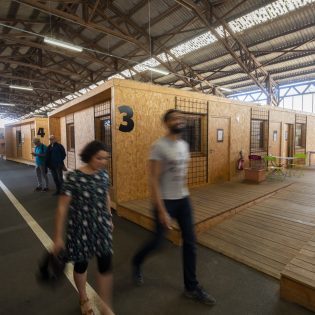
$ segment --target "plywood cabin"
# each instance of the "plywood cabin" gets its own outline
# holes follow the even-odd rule
[[[6,150],[5,148],[6,159],[29,164],[34,164],[34,159],[31,154],[34,146],[32,140],[37,137],[40,138],[41,142],[48,145],[49,141],[49,127],[48,118],[38,117],[34,117],[32,118],[5,125],[5,136]]]
[[[97,139],[104,142],[111,153],[111,159],[109,163],[109,171],[112,177],[112,197],[116,203],[148,198],[147,177],[147,158],[151,143],[164,134],[164,130],[161,120],[162,115],[167,109],[176,108],[183,112],[188,122],[187,130],[183,136],[189,142],[192,156],[189,171],[188,182],[190,186],[196,186],[230,180],[236,173],[237,162],[241,149],[246,159],[250,153],[282,155],[291,156],[295,151],[315,150],[315,117],[281,109],[240,102],[224,98],[127,80],[113,79],[50,113],[49,120],[51,133],[58,134],[67,152],[67,168],[74,169],[81,165],[79,153],[87,142]]]

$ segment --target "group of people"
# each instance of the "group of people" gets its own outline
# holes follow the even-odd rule
[[[31,153],[35,158],[35,168],[37,179],[37,186],[34,191],[39,191],[48,192],[48,169],[50,169],[56,188],[54,195],[59,195],[60,193],[63,181],[63,170],[65,167],[64,161],[66,157],[66,153],[64,147],[59,143],[54,135],[51,135],[49,138],[50,143],[47,148],[46,144],[41,143],[40,138],[33,138],[34,148],[34,152]]]
[[[111,302],[112,280],[112,243],[113,225],[109,194],[110,184],[110,178],[105,169],[109,156],[104,145],[97,141],[92,141],[85,146],[81,153],[81,160],[86,164],[82,167],[67,174],[66,179],[59,192],[58,206],[56,212],[53,253],[57,255],[61,250],[65,250],[69,261],[73,262],[74,266],[73,277],[78,290],[82,314],[94,314],[93,308],[87,295],[86,288],[88,262],[94,257],[97,257],[98,273],[98,293],[102,301],[100,309],[102,315],[114,315]],[[137,285],[144,285],[144,279],[142,267],[145,260],[150,254],[159,248],[167,231],[172,228],[171,219],[176,219],[182,232],[183,246],[183,266],[184,296],[208,305],[212,305],[216,303],[215,299],[200,286],[196,274],[196,244],[192,214],[192,209],[186,182],[187,169],[190,157],[188,144],[180,138],[186,122],[179,111],[171,109],[164,114],[163,121],[167,131],[166,135],[155,142],[152,146],[149,158],[149,178],[152,197],[152,206],[155,217],[155,233],[152,239],[141,247],[133,257],[131,262],[133,282]],[[49,157],[48,161],[48,165],[51,170],[53,158]],[[39,158],[42,154],[39,147],[36,151]],[[47,152],[49,156],[49,146]]]

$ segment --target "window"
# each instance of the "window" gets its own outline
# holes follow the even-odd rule
[[[72,123],[66,125],[67,139],[67,151],[74,152],[75,150],[75,135],[74,124]]]
[[[111,120],[110,115],[105,115],[107,116],[96,117],[95,120],[95,139],[105,144],[106,148],[106,149],[110,154],[112,150],[111,145]]]
[[[251,123],[251,152],[267,151],[267,144],[268,122],[263,120],[252,120]]]
[[[306,142],[306,131],[305,124],[296,123],[295,138],[295,146],[298,147],[303,147],[304,149]]]
[[[202,115],[199,115],[185,114],[186,123],[186,127],[183,133],[182,138],[189,143],[190,151],[190,152],[195,153],[201,153],[202,151],[202,143],[201,145],[202,139]]]

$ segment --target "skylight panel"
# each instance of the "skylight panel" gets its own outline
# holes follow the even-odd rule
[[[206,46],[216,41],[217,39],[210,32],[206,32],[206,33],[200,35],[190,40],[175,47],[170,50],[172,54],[173,54],[177,57],[180,57],[187,54]]]
[[[165,62],[172,61],[173,59],[171,56],[164,53],[157,55],[158,59],[159,59],[163,62]]]
[[[115,78],[122,79],[126,79],[120,74],[118,73],[116,74],[109,77],[108,76],[108,80],[110,80]]]
[[[160,65],[160,61],[159,63],[155,58],[151,58],[133,67],[137,72],[141,72],[145,71],[149,68],[155,67],[159,65]]]
[[[137,74],[133,71],[128,69],[121,72],[121,74],[125,77],[129,77],[127,78],[133,77],[131,76]]]
[[[259,24],[264,23],[268,21],[283,15],[300,8],[308,4],[314,3],[315,0],[290,0],[292,1],[284,0],[279,0],[274,2],[252,12],[234,20],[228,23],[234,32],[240,32]]]

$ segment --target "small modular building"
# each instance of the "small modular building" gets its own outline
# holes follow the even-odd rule
[[[237,162],[241,150],[246,160],[250,154],[266,155],[289,156],[297,152],[307,152],[315,149],[315,116],[272,107],[239,102],[225,98],[128,80],[113,79],[82,96],[62,106],[49,114],[49,127],[51,132],[59,137],[67,152],[67,168],[74,169],[81,165],[79,154],[84,145],[91,140],[97,139],[105,143],[111,155],[108,169],[112,177],[112,197],[116,203],[148,197],[147,172],[148,163],[147,159],[150,145],[165,132],[160,118],[167,109],[176,108],[182,111],[186,117],[188,124],[183,137],[190,143],[191,159],[188,177],[189,186],[196,186],[230,180],[237,172]]]
[[[41,142],[48,145],[49,141],[49,127],[48,118],[38,117],[34,117],[32,118],[5,125],[5,140],[6,146],[5,151],[6,159],[30,164],[34,164],[34,159],[31,153],[32,153],[34,147],[33,143],[33,139],[37,137],[40,138]]]

